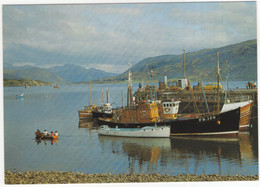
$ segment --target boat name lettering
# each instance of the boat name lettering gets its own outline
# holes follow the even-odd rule
[[[202,121],[213,120],[211,119],[216,119],[216,116],[209,116],[211,117],[199,118],[200,123]]]

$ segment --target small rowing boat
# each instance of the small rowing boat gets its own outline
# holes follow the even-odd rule
[[[36,137],[34,138],[39,139],[50,139],[50,140],[54,139],[58,139],[59,136],[52,136],[49,134],[45,135],[44,133],[40,132],[35,132]]]

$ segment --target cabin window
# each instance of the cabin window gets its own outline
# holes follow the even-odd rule
[[[172,106],[172,104],[168,104],[170,105],[171,108]]]
[[[167,107],[169,107],[169,104],[167,104]]]

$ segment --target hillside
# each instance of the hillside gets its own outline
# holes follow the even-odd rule
[[[98,70],[94,68],[87,69],[81,66],[77,65],[69,64],[67,64],[63,66],[57,66],[47,69],[50,71],[58,75],[63,78],[66,82],[76,83],[79,82],[83,82],[93,80],[101,79],[103,78],[113,76],[118,74],[116,74],[107,72],[99,70]]]
[[[53,85],[50,83],[46,82],[37,80],[21,79],[17,80],[19,79],[4,79],[4,87],[23,86],[44,86]]]
[[[35,80],[39,80],[47,82],[64,82],[64,80],[58,75],[41,68],[30,66],[28,67],[19,67],[19,69],[17,68],[4,69],[4,79],[26,79]]]
[[[4,64],[4,79],[22,79],[39,80],[47,82],[58,83],[73,83],[90,81],[112,76],[117,75],[117,74],[107,72],[99,70],[93,68],[87,69],[81,66],[77,65],[67,64],[63,66],[57,66],[50,68],[42,68],[31,66],[18,66],[20,67],[13,66],[9,64]]]
[[[226,60],[228,61],[229,67],[229,76],[231,80],[257,80],[257,45],[256,40],[249,40],[241,43],[230,45],[224,47],[212,49],[206,49],[195,52],[186,52],[186,74],[188,78],[192,81],[209,81],[216,80],[217,52],[221,53],[220,54],[220,65],[223,81],[226,76],[227,72],[227,67]],[[163,76],[167,76],[169,80],[170,79],[175,79],[179,77],[183,77],[184,73],[183,66],[183,54],[178,55],[165,55],[154,57],[150,57],[143,60],[136,64],[132,68],[133,76],[133,80],[137,81],[146,80],[160,80]],[[114,80],[122,81],[127,79],[128,70],[122,74],[116,77],[109,78],[101,80],[104,82],[107,81],[116,81]],[[153,71],[154,77],[149,76],[151,71]]]

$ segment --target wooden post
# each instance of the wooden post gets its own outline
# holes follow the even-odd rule
[[[186,70],[185,57],[185,50],[183,48],[184,54],[184,78],[186,78]]]
[[[89,107],[91,104],[91,81],[89,84]]]

